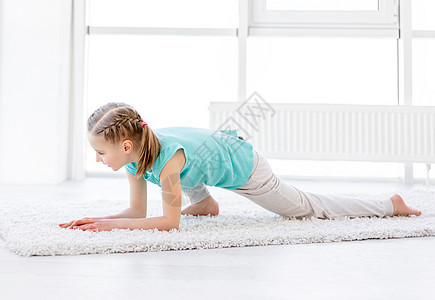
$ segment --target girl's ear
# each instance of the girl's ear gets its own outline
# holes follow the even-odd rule
[[[127,154],[130,154],[133,150],[133,144],[131,140],[124,140],[122,144],[124,152]]]

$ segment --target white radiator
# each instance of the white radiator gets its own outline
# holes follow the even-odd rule
[[[431,163],[435,162],[435,107],[401,106],[344,105],[298,104],[266,103],[250,103],[246,102],[210,102],[210,129],[237,129],[240,136],[253,144],[255,148],[268,157],[273,158],[319,160],[343,160],[366,161]]]

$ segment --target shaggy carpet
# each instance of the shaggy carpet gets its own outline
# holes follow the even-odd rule
[[[329,219],[283,217],[270,212],[256,205],[245,198],[227,191],[213,195],[220,204],[220,214],[216,216],[182,216],[178,231],[138,230],[117,229],[104,232],[89,232],[60,228],[57,224],[76,219],[112,214],[128,207],[128,203],[111,199],[84,200],[67,198],[32,201],[32,199],[0,202],[0,236],[10,250],[21,256],[45,255],[70,255],[156,251],[217,248],[328,242],[431,236],[435,235],[435,192],[421,188],[401,193],[408,205],[423,211],[420,217],[373,217]],[[148,202],[148,217],[162,215],[161,200],[152,197]],[[373,195],[365,194],[358,197],[384,199],[392,194],[379,194]],[[187,199],[183,196],[183,208],[188,204]]]

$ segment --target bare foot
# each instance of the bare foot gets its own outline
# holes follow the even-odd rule
[[[181,212],[182,215],[187,215],[187,214],[196,216],[203,215],[209,215],[214,216],[219,214],[219,206],[218,204],[211,195],[206,198],[200,202],[189,206],[183,210]]]
[[[393,215],[395,216],[402,215],[406,216],[411,215],[421,216],[421,211],[419,211],[410,207],[408,207],[402,198],[399,194],[396,194],[391,197],[392,204],[393,202],[394,211]]]

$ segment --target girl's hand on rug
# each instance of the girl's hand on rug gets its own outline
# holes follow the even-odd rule
[[[74,225],[70,228],[75,229],[80,229],[84,231],[91,231],[95,232],[102,231],[111,231],[111,230],[116,228],[120,228],[119,220],[113,219],[93,219],[95,220],[88,219],[83,221],[88,221],[88,222],[81,225]]]
[[[91,218],[85,217],[85,218],[78,220],[74,220],[67,223],[63,223],[59,224],[60,227],[65,228],[71,228],[74,226],[78,226],[92,222],[103,218],[95,217],[97,218]]]

